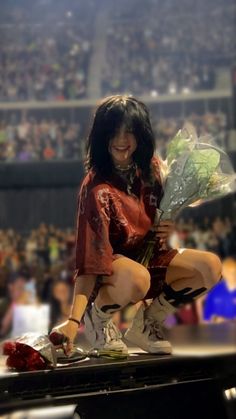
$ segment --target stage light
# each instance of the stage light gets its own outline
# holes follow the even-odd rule
[[[176,94],[177,90],[176,89],[176,85],[174,83],[170,83],[169,88],[170,89],[168,89],[170,94]]]
[[[156,90],[152,90],[150,93],[151,97],[157,97],[158,96],[158,92]]]
[[[183,87],[182,92],[184,94],[189,94],[191,91],[189,87]]]
[[[229,400],[236,399],[236,387],[235,387],[228,389],[224,391],[224,395],[227,400]]]

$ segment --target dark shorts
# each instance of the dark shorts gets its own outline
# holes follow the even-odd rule
[[[167,268],[171,261],[176,255],[179,251],[176,249],[169,249],[167,250],[159,251],[155,254],[152,257],[147,268],[150,274],[151,278],[151,284],[147,294],[146,295],[145,299],[154,298],[159,295],[162,291],[165,280]]]

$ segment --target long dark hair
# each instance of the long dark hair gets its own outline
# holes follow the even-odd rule
[[[132,156],[137,165],[141,170],[142,178],[146,181],[151,181],[151,172],[150,163],[155,150],[155,139],[150,120],[148,109],[144,103],[131,96],[125,95],[113,95],[103,99],[96,109],[91,129],[86,142],[86,157],[84,161],[85,170],[86,174],[90,168],[94,168],[103,177],[108,179],[114,167],[111,156],[108,150],[109,142],[120,129],[123,124],[126,130],[131,131],[135,136],[137,143],[137,147]]]

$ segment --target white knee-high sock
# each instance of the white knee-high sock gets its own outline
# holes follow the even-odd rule
[[[145,318],[156,320],[162,323],[164,322],[168,315],[170,315],[177,311],[177,308],[175,307],[166,300],[164,292],[162,292],[159,296],[155,298],[148,308],[145,311]]]
[[[96,300],[93,305],[93,308],[92,309],[95,315],[96,316],[101,319],[108,320],[112,317],[113,313],[106,312],[102,311],[98,306],[97,307]]]
[[[146,309],[145,316],[159,321],[161,323],[163,323],[168,315],[172,314],[177,311],[177,309],[185,305],[193,302],[197,298],[202,295],[207,291],[207,287],[194,288],[194,289],[190,286],[184,286],[180,289],[176,290],[169,285],[165,284],[162,292],[159,296],[154,299],[149,308]]]

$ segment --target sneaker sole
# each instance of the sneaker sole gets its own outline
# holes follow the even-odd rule
[[[135,345],[140,348],[146,352],[154,354],[171,354],[172,352],[172,347],[168,341],[160,341],[160,344],[159,342],[158,347],[150,347],[144,344],[138,340],[136,335],[134,336],[130,333],[126,336],[125,334],[124,338],[127,343],[132,343],[130,344]]]

